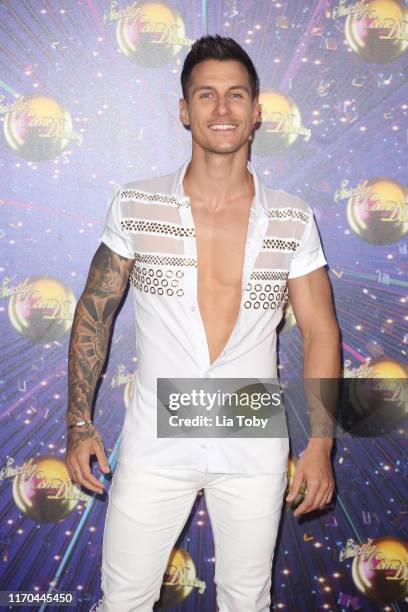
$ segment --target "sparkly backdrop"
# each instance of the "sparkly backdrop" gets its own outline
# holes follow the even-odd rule
[[[78,610],[93,610],[100,596],[101,543],[107,500],[72,486],[64,467],[68,340],[76,301],[80,297],[112,196],[120,183],[171,172],[191,154],[190,134],[179,123],[180,71],[190,45],[205,32],[233,36],[250,54],[260,74],[263,121],[254,138],[251,160],[267,184],[300,195],[313,207],[327,260],[342,337],[344,376],[407,377],[407,213],[407,72],[408,20],[406,4],[398,0],[206,1],[151,3],[99,0],[1,0],[0,113],[1,123],[1,303],[2,342],[0,384],[0,590],[75,591]],[[334,443],[333,465],[337,487],[330,510],[297,519],[284,507],[273,567],[273,610],[403,610],[408,598],[407,489],[407,440],[404,420],[385,436],[358,438],[346,433]],[[182,612],[215,611],[213,538],[203,496],[198,495],[196,506],[176,546],[161,605]],[[98,394],[94,416],[114,470],[122,425],[136,369],[132,305],[126,300],[115,323],[109,361]],[[279,338],[279,364],[283,374],[300,374],[302,353],[299,332],[289,304]],[[301,446],[297,440],[288,467],[291,477]]]

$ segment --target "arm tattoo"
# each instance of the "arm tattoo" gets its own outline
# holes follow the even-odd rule
[[[107,355],[107,351],[114,314],[126,288],[134,261],[119,255],[102,242],[96,252],[91,264],[85,288],[76,306],[70,337],[68,359],[68,408],[66,418],[67,424],[83,419],[90,419],[94,392]],[[95,436],[95,430],[91,424],[84,429],[74,428],[69,431],[69,445],[76,447],[81,440]]]

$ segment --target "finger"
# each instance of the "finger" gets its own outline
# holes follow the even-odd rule
[[[89,487],[91,486],[96,488],[92,488],[92,490],[96,490],[99,494],[104,492],[104,487],[101,481],[93,475],[88,465],[87,467],[83,467],[83,476],[86,481],[87,482]]]
[[[324,504],[329,506],[332,501],[332,497],[334,489],[334,487],[330,487],[329,490],[326,495],[324,499]]]
[[[87,478],[78,472],[76,472],[77,476],[77,482],[83,487],[92,491],[96,493],[101,494],[104,492],[103,488],[99,487],[96,486],[88,481]]]
[[[314,502],[318,489],[318,484],[307,484],[307,491],[306,496],[300,505],[296,509],[293,516],[297,516],[301,514],[309,511],[313,506]]]
[[[299,494],[299,490],[303,482],[303,476],[301,475],[296,476],[296,473],[291,484],[289,488],[289,492],[286,498],[287,501],[291,501]]]
[[[76,478],[74,474],[74,468],[72,460],[74,456],[71,452],[66,452],[65,459],[65,464],[68,472],[72,481],[75,482]]]
[[[81,471],[79,467],[79,466],[75,460],[71,460],[71,471],[73,475],[73,482],[78,483],[76,484],[81,484],[80,481],[82,476],[81,475]]]
[[[70,480],[74,482],[75,480],[73,476],[74,476],[72,467],[67,461],[66,463],[66,468],[69,475]]]
[[[110,471],[110,467],[105,453],[102,447],[98,444],[96,444],[94,448],[94,451],[96,455],[98,463],[100,468],[102,472],[109,473]]]
[[[322,485],[321,484],[321,489],[318,493],[315,500],[315,509],[323,509],[329,503],[333,489],[331,481]]]
[[[319,488],[319,489],[316,495],[313,506],[311,509],[312,510],[316,509],[320,509],[324,506],[325,500],[327,496],[327,487],[326,486]]]
[[[72,461],[74,467],[73,471],[76,478],[76,482],[82,486],[99,493],[99,489],[97,489],[92,485],[87,482],[83,475],[81,467],[78,461],[76,459]]]
[[[90,469],[89,462],[89,455],[78,455],[78,462],[81,469],[82,478],[83,478],[85,485],[92,490],[99,493],[103,493],[104,489],[102,484],[92,473]]]

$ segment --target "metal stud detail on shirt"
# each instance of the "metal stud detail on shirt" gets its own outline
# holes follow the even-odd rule
[[[250,276],[250,280],[287,280],[289,272],[285,270],[253,270]]]
[[[272,219],[283,219],[285,220],[289,218],[303,222],[307,223],[309,219],[309,215],[303,211],[299,209],[293,208],[270,208],[267,212],[268,216]]]
[[[286,282],[268,282],[268,280],[255,279],[252,272],[250,279],[254,282],[248,282],[245,293],[244,307],[247,309],[251,308],[264,310],[269,309],[276,310],[280,305],[282,303],[286,302],[288,298],[288,291]]]
[[[176,205],[178,202],[174,196],[166,194],[154,192],[149,192],[141,190],[131,189],[121,189],[120,196],[121,200],[135,200],[153,202]]]
[[[120,197],[122,201],[137,201],[143,203],[147,203],[168,204],[180,208],[180,206],[190,207],[190,200],[188,196],[180,198],[178,198],[174,195],[157,192],[151,192],[135,189],[122,189],[120,193]]]
[[[263,238],[263,249],[271,249],[281,251],[291,251],[295,252],[300,242],[296,240],[290,240],[274,238]]]
[[[195,232],[194,227],[182,227],[184,226],[148,220],[143,220],[132,218],[123,218],[120,222],[123,230],[133,232],[139,232],[150,233],[168,236],[183,237],[195,237]]]
[[[149,253],[139,253],[135,252],[135,261],[142,263],[161,265],[165,266],[170,265],[176,266],[197,267],[197,260],[193,258],[189,258],[181,256],[162,255],[158,255]]]
[[[184,291],[181,285],[184,274],[183,270],[179,269],[144,267],[135,264],[129,278],[131,284],[142,292],[152,294],[183,297]]]

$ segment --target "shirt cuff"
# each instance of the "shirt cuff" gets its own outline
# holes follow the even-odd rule
[[[309,273],[327,264],[326,260],[321,247],[317,247],[317,248],[307,253],[302,253],[302,254],[298,262],[295,257],[293,258],[290,266],[290,270],[288,275],[288,279],[295,278]]]
[[[134,259],[135,255],[133,251],[129,251],[129,249],[124,242],[122,237],[108,227],[104,226],[106,227],[100,236],[100,240],[106,244],[109,248],[121,256],[130,259]]]

